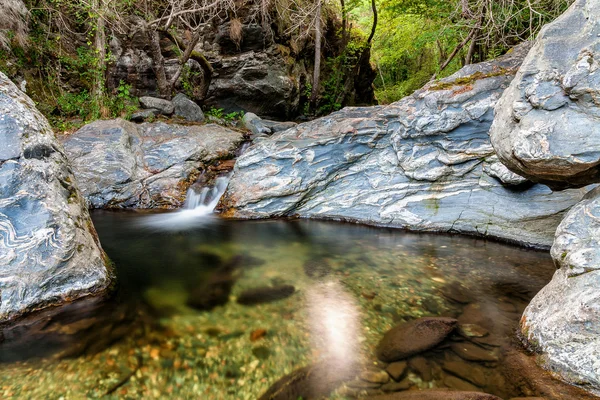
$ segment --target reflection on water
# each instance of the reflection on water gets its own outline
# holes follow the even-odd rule
[[[520,314],[531,297],[550,279],[554,270],[549,255],[471,238],[413,234],[353,225],[310,221],[224,221],[214,217],[199,224],[166,224],[175,213],[152,215],[145,213],[95,212],[93,218],[104,247],[118,267],[119,287],[115,298],[79,312],[57,311],[3,330],[4,339],[0,349],[0,360],[0,398],[148,398],[257,399],[271,388],[293,400],[305,399],[336,388],[330,399],[383,391],[439,387],[481,390],[508,398],[525,393],[506,378],[505,353],[511,349]],[[457,317],[461,328],[432,350],[409,358],[405,366],[396,366],[397,377],[383,370],[390,367],[376,360],[376,348],[383,335],[396,324],[427,316]],[[315,375],[322,383],[306,390]]]

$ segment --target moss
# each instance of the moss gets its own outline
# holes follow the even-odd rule
[[[440,81],[433,84],[427,89],[431,90],[447,90],[452,88],[456,86],[464,86],[471,85],[480,80],[492,77],[500,76],[505,75],[511,73],[511,71],[507,69],[502,68],[488,73],[485,73],[478,71],[468,76],[458,78],[452,81],[446,82],[442,82]]]

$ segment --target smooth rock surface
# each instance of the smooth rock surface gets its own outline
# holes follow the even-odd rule
[[[36,109],[33,101],[18,89],[4,74],[0,73],[0,322],[37,309],[70,301],[83,296],[102,293],[110,284],[112,275],[107,265],[108,259],[101,248],[84,202],[75,184],[75,180],[61,146],[46,120]]]
[[[534,181],[545,183],[557,188],[584,186],[592,182],[600,182],[600,109],[596,100],[600,94],[600,0],[577,0],[561,17],[544,27],[514,80],[496,105],[496,117],[490,132],[492,143],[501,161],[513,171]]]
[[[196,179],[206,166],[220,159],[233,157],[234,152],[243,140],[241,133],[213,124],[198,126],[182,126],[174,124],[169,125],[161,122],[136,125],[121,119],[103,121],[96,121],[85,126],[73,134],[61,138],[80,188],[92,208],[175,208],[183,205],[187,189]]]
[[[355,221],[376,225],[404,228],[420,231],[455,232],[500,238],[528,245],[550,248],[554,232],[566,210],[582,198],[586,191],[582,189],[554,193],[547,186],[524,184],[500,164],[489,141],[488,131],[494,115],[493,108],[502,92],[508,85],[528,49],[524,46],[495,61],[467,66],[452,76],[431,85],[400,101],[384,107],[346,108],[330,115],[257,140],[237,161],[232,179],[222,202],[228,216],[244,218],[259,218],[293,216]]]
[[[203,122],[205,119],[205,117],[200,106],[186,96],[182,93],[179,93],[173,98],[172,103],[174,107],[174,115],[180,117],[191,122]]]
[[[551,252],[555,262],[560,268],[555,274],[551,282],[538,293],[526,309],[521,321],[521,327],[523,335],[528,344],[540,354],[542,366],[556,373],[567,381],[600,393],[600,191],[599,187],[588,194],[584,200],[572,208],[558,228]]]
[[[160,113],[164,115],[169,115],[173,114],[174,110],[174,104],[170,101],[162,99],[149,96],[143,96],[138,99],[143,108],[156,110]]]
[[[252,113],[245,113],[242,119],[242,123],[245,128],[249,130],[255,135],[268,135],[272,133],[271,129],[265,126],[261,118],[259,118],[256,114]]]
[[[377,357],[384,362],[391,362],[398,361],[433,348],[446,338],[448,334],[454,330],[457,320],[451,318],[435,317],[425,317],[397,325],[386,333],[378,345],[377,350]]]

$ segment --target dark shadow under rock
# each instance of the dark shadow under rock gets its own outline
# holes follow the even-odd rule
[[[210,310],[217,306],[226,304],[229,300],[230,293],[236,280],[235,272],[239,267],[241,256],[236,256],[228,262],[219,267],[209,279],[206,283],[202,284],[191,290],[190,294],[186,303],[189,306],[199,310]]]
[[[311,258],[305,262],[303,266],[305,274],[309,277],[314,279],[323,278],[328,275],[332,272],[329,264],[326,259],[318,258]]]

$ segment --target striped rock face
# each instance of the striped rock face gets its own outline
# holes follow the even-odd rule
[[[100,247],[94,228],[60,144],[55,137],[47,121],[36,109],[34,103],[9,80],[4,74],[0,73],[0,322],[10,319],[28,312],[75,299],[86,295],[102,293],[110,284],[112,276],[108,266],[108,259]]]
[[[237,161],[232,179],[222,202],[228,216],[246,218],[259,218],[291,216],[344,220],[423,231],[457,232],[500,238],[533,246],[549,248],[556,228],[565,212],[585,194],[585,190],[570,190],[556,193],[543,185],[537,185],[510,171],[500,163],[490,142],[489,131],[494,115],[494,106],[513,78],[528,49],[520,46],[498,60],[467,66],[444,80],[430,84],[416,93],[388,106],[344,109],[336,113],[257,140]]]

